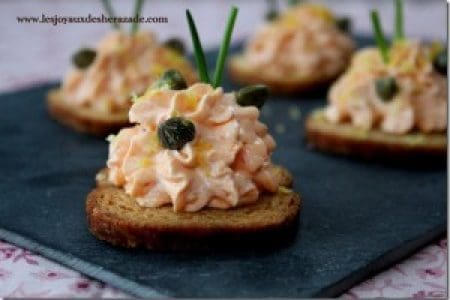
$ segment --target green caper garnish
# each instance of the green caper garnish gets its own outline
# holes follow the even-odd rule
[[[194,124],[189,120],[182,117],[172,117],[159,125],[158,127],[157,134],[160,142],[163,147],[172,150],[179,150],[183,148],[185,144],[191,141],[195,138],[195,132],[196,132]]]
[[[375,87],[377,94],[382,100],[387,101],[391,100],[396,94],[399,90],[398,86],[394,77],[389,76],[387,77],[380,78],[375,80]]]
[[[163,44],[165,47],[173,50],[182,55],[186,54],[185,53],[185,46],[183,42],[179,39],[175,38],[171,38],[171,39],[166,40]]]
[[[153,83],[152,88],[164,89],[177,90],[182,90],[187,88],[187,84],[184,78],[180,72],[174,69],[170,69],[166,71],[165,71],[158,80]]]
[[[438,55],[437,54],[433,61],[433,65],[436,71],[437,71],[443,75],[447,75],[447,49],[442,49],[444,50],[440,51]]]
[[[240,89],[236,94],[236,99],[237,103],[241,106],[255,106],[260,109],[262,108],[269,95],[269,90],[267,86],[263,85],[251,85],[253,86],[248,86]]]
[[[336,25],[341,31],[346,32],[350,32],[352,23],[350,18],[348,17],[342,17],[337,19],[336,20]]]
[[[72,61],[75,66],[80,69],[84,69],[88,67],[92,64],[95,59],[96,55],[96,51],[92,49],[88,48],[83,48],[79,50],[72,56]]]

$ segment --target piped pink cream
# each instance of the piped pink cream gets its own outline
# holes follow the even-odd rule
[[[390,51],[390,63],[384,63],[378,50],[374,48],[363,49],[356,54],[348,70],[331,88],[329,94],[330,102],[325,112],[327,120],[334,123],[349,123],[364,130],[379,129],[388,133],[403,134],[417,130],[424,133],[435,132],[444,132],[447,127],[447,79],[433,69],[431,48],[415,41],[402,41],[394,44]],[[384,101],[376,94],[374,80],[387,76],[394,77],[398,87],[398,92],[392,100]]]
[[[74,106],[87,107],[99,112],[107,113],[128,110],[131,104],[130,100],[133,93],[140,94],[160,76],[165,70],[173,68],[181,72],[189,85],[197,81],[197,77],[188,61],[179,54],[172,50],[161,46],[153,33],[146,31],[140,31],[133,35],[118,31],[109,33],[101,40],[96,49],[97,56],[91,66],[83,70],[74,68],[67,73],[63,81],[62,87],[65,101]]]
[[[303,79],[326,78],[334,77],[345,69],[350,59],[355,47],[354,43],[349,36],[337,28],[335,18],[331,11],[323,6],[315,4],[300,4],[281,15],[275,20],[264,25],[249,42],[244,53],[243,60],[252,68],[276,78],[282,78],[286,76]]]
[[[109,169],[109,181],[122,188],[142,206],[147,207],[173,206],[174,211],[194,212],[206,208],[227,209],[256,202],[262,192],[277,192],[279,183],[271,174],[270,170],[272,166],[270,156],[276,145],[266,126],[258,120],[260,112],[254,106],[242,107],[237,104],[234,93],[224,93],[222,88],[213,89],[209,84],[197,83],[183,91],[150,89],[134,103],[129,112],[130,122],[137,123],[134,127],[121,130],[111,143],[107,165]],[[157,134],[157,126],[172,116],[181,116],[193,122],[196,129],[195,139],[188,143],[180,150],[165,149],[160,145]]]

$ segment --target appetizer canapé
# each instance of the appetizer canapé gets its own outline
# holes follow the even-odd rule
[[[107,168],[97,175],[97,187],[87,198],[87,214],[90,231],[98,238],[120,246],[131,247],[141,246],[153,249],[195,249],[208,248],[237,239],[243,244],[260,239],[273,241],[291,231],[300,209],[300,197],[288,188],[292,183],[292,177],[286,170],[271,163],[270,156],[275,147],[275,143],[266,126],[258,120],[260,112],[257,106],[261,106],[267,96],[267,88],[263,86],[248,87],[236,93],[225,93],[219,84],[237,8],[233,8],[227,31],[217,65],[214,82],[210,83],[206,72],[203,55],[192,18],[187,11],[193,37],[201,77],[205,81],[187,87],[183,78],[178,72],[167,73],[135,101],[129,112],[130,121],[137,125],[122,130],[111,139]]]
[[[397,33],[392,45],[388,47],[383,36],[376,12],[371,12],[379,48],[369,48],[361,50],[356,53],[348,70],[332,87],[329,93],[329,104],[325,109],[314,112],[307,121],[307,133],[309,141],[312,145],[322,150],[347,154],[357,154],[367,156],[392,156],[396,157],[427,156],[445,157],[446,151],[447,110],[447,62],[445,49],[404,38],[401,22],[402,11],[402,3],[397,0]]]
[[[269,22],[261,27],[256,34],[247,44],[243,53],[234,57],[230,61],[229,68],[232,79],[238,82],[247,84],[262,83],[270,87],[272,91],[288,93],[302,91],[322,86],[332,81],[345,70],[349,62],[355,46],[347,31],[348,27],[348,21],[338,20],[329,9],[321,5],[308,3],[303,3],[295,6],[275,17]]]
[[[107,34],[100,42],[96,49],[82,49],[73,56],[72,61],[74,66],[64,77],[61,88],[50,92],[48,99],[48,107],[51,114],[59,121],[79,131],[100,135],[115,132],[128,124],[128,111],[131,105],[132,94],[139,95],[161,75],[166,69],[175,69],[182,73],[188,84],[195,82],[197,78],[191,66],[180,51],[180,46],[172,40],[164,44],[160,44],[153,33],[146,31],[137,31],[130,34],[117,30]]]

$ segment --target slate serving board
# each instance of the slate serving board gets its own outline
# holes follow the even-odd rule
[[[426,168],[387,165],[315,153],[306,147],[302,124],[308,112],[325,104],[325,91],[296,97],[273,97],[262,110],[262,118],[269,126],[278,144],[273,160],[289,168],[295,176],[295,190],[301,193],[304,205],[301,215],[298,234],[292,245],[276,250],[257,249],[224,253],[194,254],[175,254],[119,249],[97,240],[87,232],[84,210],[85,195],[92,189],[96,172],[105,165],[108,144],[103,140],[75,133],[51,120],[47,115],[44,102],[46,92],[56,84],[49,84],[0,96],[0,219],[0,238],[32,250],[93,277],[111,284],[133,295],[145,297],[179,296],[184,297],[291,297],[336,296],[362,280],[412,253],[443,234],[446,227],[446,165]],[[210,67],[217,52],[207,54]],[[230,91],[233,86],[226,77],[224,87]]]

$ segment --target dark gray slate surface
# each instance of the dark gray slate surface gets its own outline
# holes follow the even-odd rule
[[[104,166],[107,155],[107,143],[103,140],[77,134],[49,119],[44,106],[45,94],[52,84],[0,96],[1,115],[0,121],[0,238],[31,249],[78,270],[139,296],[240,297],[272,296],[283,297],[333,296],[341,293],[362,279],[388,266],[445,232],[446,214],[446,167],[421,168],[408,168],[324,155],[310,151],[305,145],[302,122],[308,111],[325,103],[323,91],[303,97],[298,101],[276,96],[263,108],[263,118],[269,125],[278,143],[274,160],[290,169],[295,176],[295,190],[301,193],[304,203],[297,238],[291,246],[274,251],[258,249],[230,253],[190,254],[169,254],[117,249],[95,239],[87,231],[84,210],[85,195],[93,188],[96,171]],[[289,111],[294,107],[301,109],[301,121],[290,120]],[[276,133],[274,129],[284,127],[285,133]]]

